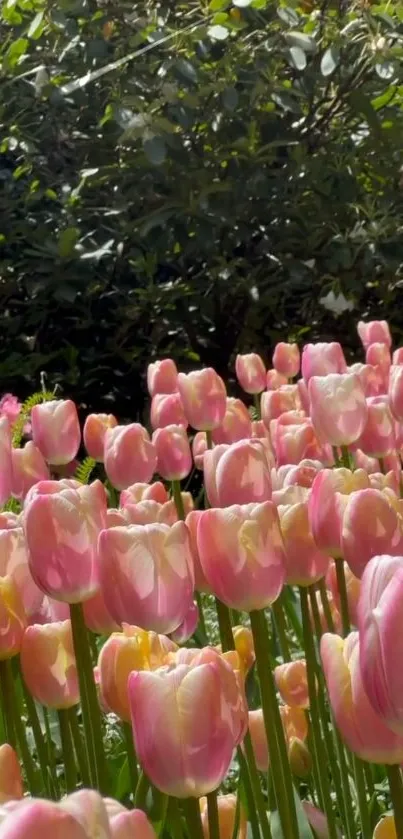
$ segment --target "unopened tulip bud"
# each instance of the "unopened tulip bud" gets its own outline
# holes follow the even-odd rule
[[[33,798],[20,802],[10,810],[0,825],[0,839],[39,839],[44,839],[44,837],[54,837],[58,839],[88,839],[88,834],[80,823],[57,803]],[[4,806],[10,807],[10,804]]]
[[[392,361],[390,351],[390,349],[383,343],[373,343],[366,349],[366,363],[371,365],[379,370],[383,377],[386,383]]]
[[[182,426],[176,425],[172,425],[156,430],[153,435],[152,440],[155,447],[157,458],[157,470],[160,476],[166,480],[173,481],[180,481],[190,474],[192,467],[192,456],[186,430]]]
[[[316,582],[326,574],[329,562],[329,556],[318,548],[315,544],[310,525],[308,511],[308,505],[306,501],[279,507],[280,525],[284,544],[286,573],[286,582],[291,585],[310,585]]]
[[[184,410],[182,399],[180,393],[176,392],[171,394],[157,394],[152,398],[150,416],[151,425],[153,429],[162,428],[171,425],[180,425],[187,429],[189,423]]]
[[[229,446],[218,446],[204,454],[204,473],[206,492],[211,505],[219,507],[226,507],[235,504],[259,503],[271,499],[271,475],[265,445],[261,440],[242,440]]]
[[[149,482],[155,472],[157,459],[155,448],[150,440],[147,430],[141,425],[136,422],[126,426],[117,426],[107,431],[105,437],[104,455],[105,469],[108,477],[114,487],[119,490],[127,489],[134,482]]]
[[[84,444],[88,454],[88,456],[99,462],[104,462],[104,450],[105,436],[108,429],[116,427],[118,422],[115,416],[111,414],[94,413],[87,416],[84,426],[83,433]]]
[[[40,481],[50,479],[50,473],[47,465],[41,453],[32,441],[28,441],[23,448],[12,448],[12,455],[13,479],[12,492],[13,496],[19,499],[23,499],[31,487]]]
[[[399,347],[393,352],[392,359],[392,364],[397,366],[403,364],[403,347]]]
[[[109,839],[109,821],[107,811],[103,800],[100,794],[94,790],[90,789],[81,789],[65,797],[60,803],[60,807],[65,811],[71,814],[83,828],[88,839],[96,839],[100,838]]]
[[[287,385],[288,381],[288,378],[275,369],[271,369],[267,371],[266,380],[266,388],[268,391],[277,389],[283,385]]]
[[[255,655],[253,637],[251,630],[247,627],[243,626],[235,626],[232,630],[236,650],[238,654],[244,672],[247,673],[252,666],[255,660]]]
[[[147,371],[147,385],[150,396],[153,397],[157,394],[168,394],[175,393],[177,389],[177,384],[178,372],[175,362],[170,358],[166,358],[149,364]]]
[[[339,609],[331,590],[326,590],[326,595],[327,605],[326,609],[318,591],[313,591],[313,596],[316,602],[316,615],[318,616],[322,634],[328,632],[334,632],[338,634],[342,634],[342,621]],[[314,631],[316,625],[313,610],[310,603],[309,605],[310,621],[312,627],[312,631]]]
[[[237,442],[244,439],[249,439],[252,435],[252,421],[248,410],[243,402],[239,399],[227,398],[226,403],[226,412],[222,423],[212,431],[212,437],[214,444],[229,444]],[[207,448],[207,440],[205,448]]]
[[[384,320],[380,321],[374,321],[366,322],[360,321],[357,326],[358,333],[365,350],[372,344],[379,343],[385,344],[389,349],[391,346],[392,340],[388,323]]]
[[[231,794],[217,796],[218,819],[219,825],[219,834],[220,839],[232,839],[234,832],[237,803],[236,796]],[[200,799],[200,805],[203,834],[204,839],[210,839],[208,816],[207,798],[204,797]],[[247,835],[247,822],[245,813],[241,807],[238,831],[236,835],[235,839],[246,839]]]
[[[301,371],[303,379],[307,384],[313,376],[320,377],[324,377],[330,374],[344,374],[347,366],[341,345],[337,342],[324,343],[308,344],[304,346],[302,354],[301,365]]]
[[[10,427],[7,417],[0,417],[0,505],[2,506],[8,499],[11,495],[13,484],[13,474],[11,436]]]
[[[316,839],[330,839],[331,835],[329,832],[327,817],[324,813],[308,801],[302,801],[301,803],[309,824],[313,830]],[[336,826],[336,835],[337,839],[341,839],[341,834],[338,828]]]
[[[128,504],[136,504],[143,501],[150,500],[163,504],[170,499],[168,493],[162,482],[158,481],[151,484],[143,483],[136,483],[121,492],[120,497],[120,506],[124,508]]]
[[[204,455],[208,448],[207,441],[206,432],[197,432],[194,437],[192,443],[192,453],[194,461],[195,468],[202,471],[204,467]]]
[[[314,480],[308,503],[309,518],[313,537],[318,547],[331,556],[338,557],[342,556],[341,541],[341,531],[343,514],[350,494],[359,490],[369,488],[370,484],[368,476],[363,469],[358,469],[353,472],[343,468],[332,470],[328,469],[320,471]]]
[[[246,393],[254,394],[258,394],[265,390],[266,384],[266,369],[262,359],[257,353],[249,353],[251,354],[237,355],[235,364],[236,374],[239,384]]]
[[[146,815],[142,810],[134,809],[136,810],[127,811],[117,814],[110,818],[110,831],[111,839],[157,839],[157,835]]]
[[[398,839],[398,836],[396,830],[395,820],[393,815],[386,815],[378,822],[375,828],[372,839]]]
[[[186,417],[190,425],[196,430],[211,430],[221,425],[225,416],[227,395],[225,386],[223,381],[213,368],[207,368],[186,374],[180,373],[178,377],[178,387],[182,400]]]
[[[81,434],[77,410],[73,400],[54,400],[49,402],[36,405],[32,408],[31,415],[32,435],[33,441],[47,462],[53,465],[65,465],[74,459],[79,449],[81,440]]]
[[[36,700],[47,707],[61,709],[71,707],[79,702],[79,691],[77,671],[70,620],[48,624],[28,626],[24,634],[21,650],[21,667],[23,678],[28,689]]]
[[[303,659],[299,659],[276,666],[274,670],[274,675],[277,688],[284,703],[290,706],[305,708],[309,708],[309,700],[306,667],[306,661]]]
[[[0,577],[0,660],[9,659],[20,652],[24,631],[27,624],[27,620],[21,596],[16,584],[10,575],[5,577]]]
[[[361,384],[367,398],[382,395],[385,391],[385,386],[384,377],[378,368],[369,364],[355,363],[348,368],[348,372],[358,375]]]
[[[350,495],[343,514],[341,544],[343,557],[356,577],[361,578],[366,565],[373,556],[386,553],[395,556],[403,555],[403,531],[401,518],[390,502],[386,493],[373,489],[365,489]]]
[[[302,408],[297,385],[284,385],[276,390],[262,393],[261,400],[261,412],[263,421],[268,429],[270,426],[270,421],[280,416],[287,411],[298,410]]]
[[[365,395],[358,377],[353,374],[330,374],[326,376],[313,376],[309,382],[310,412],[313,425],[319,440],[325,443],[329,443],[333,446],[346,446],[356,441],[362,433],[366,425],[368,412]]]
[[[295,776],[301,779],[306,779],[310,774],[312,770],[312,758],[309,750],[306,744],[298,738],[292,737],[290,740],[288,748],[288,757],[291,769]]]
[[[356,443],[359,448],[368,455],[378,457],[384,457],[389,453],[395,449],[396,442],[395,433],[394,420],[386,396],[367,398],[367,417],[366,424],[361,434]]]
[[[20,764],[16,753],[12,747],[7,743],[0,746],[0,805],[8,801],[22,799],[23,795],[23,785]]]
[[[288,378],[292,378],[298,374],[300,366],[300,352],[297,343],[288,343],[280,342],[276,344],[273,355],[273,367],[280,373]]]

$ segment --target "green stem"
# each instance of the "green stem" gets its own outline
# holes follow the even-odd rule
[[[209,830],[209,839],[220,839],[220,835],[219,818],[217,800],[217,792],[213,791],[207,795],[208,820]]]
[[[203,604],[201,594],[199,591],[195,591],[195,595],[196,603],[198,607],[199,615],[199,619],[200,629],[207,638],[206,626],[203,608]]]
[[[23,722],[18,693],[15,689],[11,659],[0,661],[0,682],[4,683],[4,688],[7,698],[9,719],[12,720],[12,728],[15,735],[15,740],[18,745],[26,777],[29,790],[33,795],[39,795],[41,790],[34,764],[29,747],[27,739],[25,722]]]
[[[82,707],[85,736],[91,748],[93,758],[92,769],[92,781],[102,794],[106,795],[108,791],[107,769],[103,745],[103,737],[101,717],[93,671],[93,667],[87,629],[85,623],[81,604],[70,604],[70,612],[74,646],[76,658]]]
[[[27,712],[28,722],[32,729],[34,739],[39,763],[42,775],[44,786],[48,796],[52,798],[54,791],[49,783],[48,768],[48,762],[46,744],[42,732],[34,700],[28,690],[22,678],[21,681],[24,697]]]
[[[239,835],[240,820],[241,810],[241,800],[240,791],[238,788],[236,799],[236,804],[234,818],[234,824],[231,839],[238,839]]]
[[[386,474],[386,468],[385,464],[384,459],[383,457],[379,457],[378,459],[380,470],[382,474]]]
[[[350,454],[347,446],[341,446],[341,460],[342,466],[346,468],[347,469],[351,470],[351,463]]]
[[[332,449],[335,465],[337,468],[340,464],[339,450],[337,446],[332,446]]]
[[[207,449],[212,449],[213,447],[212,432],[213,431],[209,430],[205,432],[206,434]]]
[[[230,615],[228,607],[217,598],[215,600],[221,644],[222,652],[226,652],[235,649],[235,645],[232,630]]]
[[[283,660],[285,662],[291,661],[291,655],[286,630],[287,630],[285,618],[281,603],[278,600],[272,604],[272,612],[274,619],[276,631]]]
[[[0,689],[1,703],[6,741],[10,745],[16,750],[17,746],[16,735],[14,727],[14,719],[13,700],[12,693],[10,696],[10,688],[8,674],[8,668],[7,661],[5,660],[0,662]]]
[[[403,787],[401,771],[398,765],[386,766],[394,814],[396,833],[397,839],[403,839]]]
[[[83,740],[77,717],[77,709],[74,705],[68,711],[70,727],[77,761],[82,783],[86,787],[90,787],[90,774],[88,762],[88,754],[83,744]]]
[[[60,788],[56,771],[54,756],[54,746],[50,728],[48,709],[43,706],[43,716],[44,720],[46,737],[45,741],[47,746],[48,758],[48,765],[49,777],[54,785],[55,795],[56,799],[60,798]]]
[[[181,492],[181,485],[179,480],[172,480],[172,492],[176,508],[178,519],[184,521],[186,517],[185,512],[183,500]]]
[[[137,788],[139,777],[139,773],[135,751],[134,747],[132,729],[129,723],[123,722],[123,730],[126,748],[133,794],[134,795]]]
[[[192,839],[204,839],[201,817],[199,802],[197,798],[188,798],[183,801],[183,807],[185,814],[188,827],[189,836]]]
[[[254,394],[253,397],[254,407],[257,415],[256,419],[259,420],[261,419],[261,395],[259,394]]]
[[[183,839],[184,831],[180,810],[177,798],[169,797],[167,819],[169,827],[169,835],[174,839]]]
[[[76,787],[77,781],[77,774],[74,756],[74,751],[71,736],[68,711],[67,709],[58,709],[58,716],[62,750],[65,773],[66,792],[68,793],[72,792]]]
[[[151,785],[149,779],[143,771],[140,774],[138,783],[136,789],[134,799],[134,809],[141,809],[146,811],[146,802],[147,794],[149,790]]]
[[[371,839],[372,835],[372,830],[370,820],[369,809],[366,792],[364,771],[362,762],[354,753],[352,756],[353,762],[355,781],[361,825],[362,839]]]
[[[241,747],[238,746],[237,753],[240,769],[240,788],[242,788],[245,794],[248,819],[251,826],[252,835],[253,839],[261,839],[261,835],[259,827],[259,823],[255,803],[254,791],[252,785],[251,779],[246,760]]]
[[[256,763],[250,732],[248,731],[245,736],[243,743],[248,767],[250,780],[259,817],[261,827],[264,839],[271,839],[271,831],[265,802]]]
[[[327,756],[324,748],[320,723],[319,707],[316,683],[316,661],[310,619],[308,601],[308,593],[307,588],[300,586],[300,595],[307,673],[308,688],[310,708],[310,715],[314,745],[317,758],[320,783],[324,807],[328,825],[329,839],[337,839],[337,832],[332,805],[327,765]]]
[[[335,628],[333,618],[331,612],[326,586],[324,578],[321,578],[317,585],[320,594],[322,605],[324,615],[326,620],[327,626],[329,632],[335,632]]]
[[[257,671],[260,688],[264,721],[271,764],[277,768],[273,776],[274,788],[278,810],[284,836],[298,839],[299,835],[292,778],[288,758],[282,723],[279,711],[273,674],[269,665],[270,655],[270,643],[265,614],[261,611],[251,611],[250,617],[255,649]]]
[[[343,634],[345,638],[350,632],[350,622],[348,600],[346,583],[344,569],[344,563],[342,559],[335,559],[337,580],[340,600],[340,606]]]

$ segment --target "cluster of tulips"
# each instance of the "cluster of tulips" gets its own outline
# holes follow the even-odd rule
[[[403,347],[392,352],[388,323],[379,321],[358,324],[366,362],[348,365],[340,344],[277,344],[269,371],[256,353],[236,357],[236,375],[247,402],[227,396],[225,384],[212,368],[179,374],[171,358],[148,365],[151,432],[139,423],[120,425],[114,415],[90,414],[81,430],[75,403],[40,393],[23,406],[9,394],[0,401],[0,737],[0,839],[296,839],[403,839],[403,665],[403,508],[402,491],[403,422]],[[127,784],[117,784],[110,749],[119,739]]]

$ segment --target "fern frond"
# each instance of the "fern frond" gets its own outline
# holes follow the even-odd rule
[[[15,497],[10,497],[6,503],[5,503],[1,509],[1,512],[10,512],[18,514],[21,512],[21,504]]]
[[[12,443],[13,447],[18,448],[20,445],[24,432],[24,427],[29,419],[32,408],[36,405],[44,402],[51,401],[55,398],[55,393],[52,391],[41,391],[31,395],[23,404],[19,415],[13,426],[12,433]]]
[[[96,465],[96,461],[90,457],[86,457],[81,464],[79,464],[74,475],[74,479],[78,481],[83,484],[88,484],[91,476],[91,474]]]

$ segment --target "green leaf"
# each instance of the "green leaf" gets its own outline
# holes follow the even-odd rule
[[[212,11],[220,11],[228,7],[230,4],[229,0],[212,0],[209,4],[209,9]]]
[[[297,70],[301,71],[305,69],[307,62],[306,53],[301,48],[297,46],[292,46],[289,51],[290,55],[290,61],[291,65],[295,67]]]
[[[9,48],[6,53],[6,62],[10,67],[14,67],[18,63],[22,56],[26,54],[29,44],[28,39],[24,38],[19,38],[13,42]]]
[[[291,31],[284,34],[284,37],[289,46],[293,46],[298,47],[302,50],[307,53],[315,53],[317,50],[317,45],[313,37],[300,32],[295,31]]]
[[[114,794],[115,798],[120,801],[126,797],[130,792],[130,774],[128,758],[126,757],[120,770],[116,783]]]
[[[239,97],[236,88],[232,86],[230,86],[223,91],[222,96],[223,105],[227,110],[232,111],[237,107],[239,101]]]
[[[299,17],[295,10],[287,6],[279,6],[276,11],[279,18],[285,23],[290,26],[298,25],[299,21]]]
[[[298,825],[298,831],[299,839],[313,839],[315,838],[304,810],[299,796],[294,787],[293,789]],[[279,817],[278,811],[273,811],[270,815],[270,826],[272,834],[272,839],[288,839],[288,837],[284,836]]]
[[[339,50],[336,47],[332,46],[326,50],[322,57],[320,67],[321,72],[324,77],[331,75],[337,67],[339,62],[340,56]]]
[[[28,32],[28,37],[35,40],[39,38],[43,32],[44,26],[43,17],[44,19],[44,10],[38,12],[32,21],[29,27]]]
[[[143,139],[143,146],[146,156],[153,165],[160,166],[165,161],[166,155],[166,146],[164,140],[161,136],[155,134],[151,136],[148,132]]]
[[[79,234],[79,230],[74,227],[70,227],[65,229],[60,233],[57,247],[60,258],[70,258],[74,253],[78,238]]]

